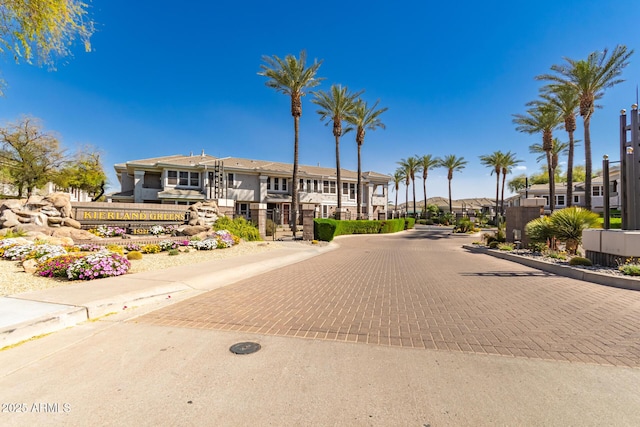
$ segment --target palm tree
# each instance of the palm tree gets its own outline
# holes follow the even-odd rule
[[[414,218],[416,215],[416,203],[415,180],[415,173],[419,170],[420,164],[416,157],[409,157],[406,159],[401,159],[401,161],[397,162],[404,170],[407,176],[407,189],[410,182],[413,182],[413,212]],[[407,207],[408,205],[408,194],[407,196]]]
[[[446,156],[439,161],[439,166],[447,169],[448,173],[447,177],[448,181],[449,208],[451,214],[452,212],[452,205],[451,182],[452,178],[455,171],[459,171],[463,169],[468,162],[462,157],[458,157],[452,154]]]
[[[586,172],[585,187],[585,201],[586,209],[591,210],[592,186],[592,162],[590,128],[590,120],[596,106],[595,101],[603,96],[604,90],[624,81],[620,76],[623,70],[628,64],[629,57],[633,54],[633,50],[628,51],[626,46],[618,44],[609,57],[606,47],[602,52],[593,52],[589,54],[586,60],[576,60],[565,58],[566,64],[558,65],[552,65],[551,70],[556,74],[542,74],[535,79],[551,81],[551,86],[560,85],[565,85],[573,88],[579,95],[580,100],[579,111],[580,115],[583,119],[585,152],[585,168]]]
[[[323,91],[312,92],[315,97],[312,102],[321,108],[316,112],[320,115],[322,121],[326,120],[326,125],[333,124],[333,134],[335,139],[336,159],[337,195],[337,207],[342,208],[342,189],[339,146],[340,138],[343,134],[342,122],[354,109],[357,97],[361,95],[363,91],[355,93],[349,93],[348,88],[333,84],[328,93]],[[348,132],[347,128],[344,133]]]
[[[545,159],[547,160],[547,168],[551,186],[551,181],[552,179],[555,188],[556,170],[559,163],[559,156],[562,154],[568,154],[569,143],[561,142],[556,137],[552,141],[552,146],[550,150],[546,149],[542,144],[532,144],[529,148],[530,153],[543,153],[537,157],[536,161],[539,162]],[[555,199],[552,206],[550,198],[550,207],[552,213],[555,206]],[[551,198],[555,198],[555,191],[549,196]]]
[[[392,177],[394,183],[395,193],[396,193],[395,198],[395,210],[397,213],[398,207],[398,194],[399,188],[401,183],[406,179],[405,174],[403,169],[398,168],[394,173]]]
[[[580,105],[580,99],[578,91],[573,86],[565,85],[551,85],[543,88],[543,92],[540,97],[556,108],[561,114],[564,124],[564,128],[568,135],[569,141],[567,163],[567,198],[566,203],[568,207],[573,203],[573,172],[574,150],[575,145],[574,134],[576,127],[576,112]]]
[[[496,174],[496,187],[495,210],[495,221],[498,225],[499,207],[499,198],[500,180],[500,176],[502,169],[502,163],[504,155],[501,151],[496,151],[489,155],[481,155],[480,158],[481,164],[485,165],[491,169],[491,175]]]
[[[263,57],[264,64],[260,65],[261,71],[257,74],[268,78],[266,86],[291,97],[291,113],[294,119],[294,154],[292,184],[292,215],[290,222],[294,238],[297,230],[298,206],[299,202],[298,191],[298,160],[299,138],[299,120],[302,113],[301,97],[305,95],[305,90],[319,85],[322,79],[315,76],[322,62],[315,60],[311,66],[306,67],[306,53],[303,49],[297,58],[293,55],[287,55],[283,60],[276,55]]]
[[[501,201],[501,214],[504,215],[504,195],[506,176],[512,172],[513,167],[522,162],[522,160],[516,159],[516,155],[510,151],[503,155],[501,168],[502,166],[502,178]]]
[[[378,99],[370,109],[365,101],[358,100],[353,109],[348,116],[344,119],[352,125],[347,131],[355,129],[356,131],[357,154],[358,160],[357,183],[357,218],[361,219],[362,204],[361,183],[361,148],[364,142],[366,130],[375,130],[379,128],[385,129],[385,126],[380,119],[379,116],[389,108],[376,109],[379,103]]]
[[[551,151],[553,147],[553,131],[559,127],[562,119],[559,111],[553,105],[546,103],[538,103],[535,107],[528,110],[526,115],[515,114],[513,121],[517,126],[516,130],[529,134],[542,133],[542,147],[547,156],[547,160],[549,179],[549,190],[550,196],[549,201],[550,211],[553,212],[555,205],[555,187],[554,176],[550,168],[551,162]]]
[[[419,167],[422,172],[423,185],[424,197],[424,210],[425,216],[427,209],[427,198],[426,183],[429,169],[436,167],[439,163],[439,159],[434,157],[429,154],[418,157]]]

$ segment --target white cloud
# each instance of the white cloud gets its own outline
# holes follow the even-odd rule
[[[519,165],[514,168],[516,170],[527,170],[527,167],[524,165]]]

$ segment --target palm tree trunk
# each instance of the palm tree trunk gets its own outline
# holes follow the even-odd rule
[[[409,182],[405,181],[405,185],[406,189],[405,194],[406,192],[405,199],[405,216],[408,216],[408,208],[409,204],[408,204],[409,186]]]
[[[448,188],[449,208],[451,214],[452,212],[452,200],[451,183],[451,179],[449,179],[448,182]]]
[[[424,217],[426,220],[427,204],[427,200],[426,185],[427,175],[426,170],[423,175],[423,180],[424,200],[424,205],[423,209]]]
[[[412,179],[413,185],[412,187],[413,191],[413,213],[414,219],[416,216],[416,201],[415,182],[415,178]]]
[[[397,210],[398,204],[397,202],[398,198],[398,193],[399,187],[398,185],[395,189],[395,202],[394,217],[395,219],[395,213],[396,215],[398,208]]]
[[[555,206],[555,172],[552,166],[551,152],[547,151],[546,153],[548,169],[549,189],[549,204],[550,212],[553,213]]]
[[[499,180],[500,172],[496,173],[496,204],[495,217],[495,221],[496,225],[498,225],[499,211],[499,190],[500,182]]]
[[[500,210],[502,215],[504,215],[504,196],[506,177],[506,173],[503,173],[502,175],[502,179],[501,198],[501,203]]]
[[[585,205],[586,209],[591,210],[592,206],[592,177],[591,179],[592,171],[591,144],[590,133],[590,115],[585,116],[583,121],[584,127],[584,137],[585,159]]]
[[[361,208],[362,203],[361,184],[361,144],[357,144],[357,159],[358,163],[357,178],[356,198],[357,208],[357,218],[358,220],[362,219]]]
[[[569,140],[569,144],[567,164],[567,192],[566,196],[565,205],[568,207],[572,206],[573,202],[573,169],[574,145],[574,132],[568,132]]]
[[[289,219],[292,232],[294,238],[296,237],[297,227],[298,203],[298,169],[299,147],[299,116],[295,115],[294,118],[294,156],[293,171],[292,194],[292,217]]]
[[[340,162],[340,156],[339,145],[340,137],[335,135],[336,151],[336,166],[337,188],[337,208],[342,208],[342,185],[341,181]]]

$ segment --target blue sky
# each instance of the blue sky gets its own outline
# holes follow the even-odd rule
[[[469,165],[453,178],[453,198],[495,196],[495,179],[477,157],[499,150],[516,152],[523,161],[521,172],[536,173],[540,166],[527,148],[542,139],[516,132],[511,115],[525,112],[525,103],[536,98],[540,84],[533,79],[566,57],[581,59],[593,51],[622,44],[636,51],[624,73],[625,82],[607,91],[591,122],[594,170],[605,153],[618,160],[618,112],[634,103],[640,78],[640,48],[637,35],[640,3],[596,0],[493,1],[425,2],[352,1],[296,2],[292,1],[194,2],[177,5],[175,1],[135,2],[94,0],[89,9],[98,29],[92,39],[93,52],[85,53],[80,46],[73,47],[74,57],[59,60],[56,72],[2,58],[0,71],[7,82],[6,95],[0,102],[0,122],[4,124],[26,114],[42,119],[45,130],[55,131],[69,150],[88,143],[100,149],[112,190],[119,189],[112,164],[133,159],[202,151],[215,156],[233,156],[288,162],[293,161],[293,126],[289,98],[265,86],[265,78],[257,75],[264,55],[298,54],[304,48],[310,60],[323,59],[318,75],[327,78],[319,88],[326,90],[336,82],[355,90],[366,89],[363,98],[371,103],[377,100],[390,109],[380,117],[388,128],[367,133],[363,150],[363,169],[392,174],[401,158],[422,154],[464,156]],[[310,96],[304,98],[300,134],[300,163],[335,167],[334,141],[330,129],[320,121]],[[347,134],[341,142],[341,167],[357,169],[355,135]],[[428,196],[447,196],[446,172],[442,169],[431,170],[427,183]],[[584,163],[584,149],[577,147],[576,163]],[[421,180],[417,181],[417,199],[422,200]],[[576,137],[582,139],[581,119]],[[566,141],[564,130],[555,134]],[[401,188],[399,201],[403,201],[405,192]]]

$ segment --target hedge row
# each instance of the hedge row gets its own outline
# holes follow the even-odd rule
[[[415,227],[415,218],[406,218],[408,219],[377,220],[349,220],[317,219],[314,220],[314,240],[331,241],[335,237],[340,235],[359,234],[371,234],[392,233]]]

